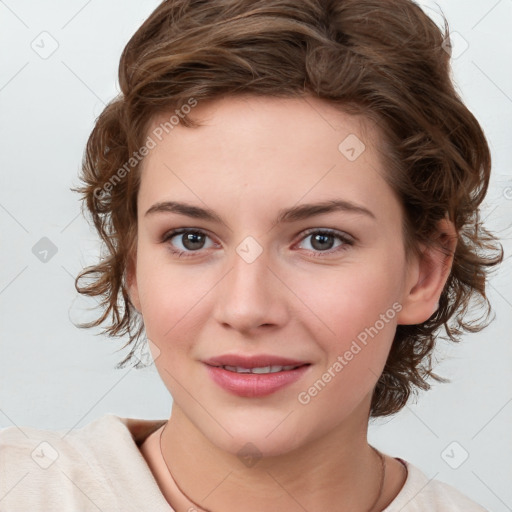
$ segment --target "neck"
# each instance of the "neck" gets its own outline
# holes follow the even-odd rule
[[[284,454],[259,458],[246,458],[219,448],[208,440],[188,419],[178,407],[173,407],[172,416],[162,433],[161,442],[162,455],[176,485],[168,487],[167,497],[177,510],[189,500],[183,500],[183,495],[189,498],[195,507],[199,506],[206,510],[229,512],[243,510],[249,512],[280,509],[291,512],[309,510],[369,510],[379,494],[383,470],[380,458],[367,442],[367,415],[360,415],[358,422],[353,420],[328,433]],[[183,506],[183,511],[191,509]]]

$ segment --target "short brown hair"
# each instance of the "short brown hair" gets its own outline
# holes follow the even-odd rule
[[[432,372],[432,354],[439,329],[444,327],[448,340],[459,341],[463,331],[476,332],[489,324],[466,319],[473,299],[486,310],[485,321],[492,310],[484,292],[488,271],[503,260],[503,250],[493,235],[480,224],[479,207],[487,191],[492,158],[481,126],[459,98],[450,79],[449,29],[445,18],[444,32],[411,0],[172,0],[162,2],[132,37],[123,51],[119,68],[121,94],[107,106],[97,120],[86,147],[81,178],[84,185],[78,188],[107,251],[98,264],[82,270],[75,283],[81,294],[102,297],[103,314],[95,321],[80,326],[89,327],[107,324],[103,331],[111,336],[128,336],[132,350],[117,367],[124,367],[133,357],[144,332],[143,320],[130,301],[126,285],[126,269],[137,238],[137,194],[140,182],[139,161],[127,170],[126,164],[145,142],[151,121],[159,114],[181,108],[192,99],[199,102],[242,94],[287,98],[311,95],[326,100],[348,114],[362,114],[378,123],[386,143],[387,178],[404,206],[404,237],[406,252],[418,250],[420,243],[435,244],[436,224],[447,215],[454,224],[459,237],[452,268],[435,314],[421,325],[398,325],[387,363],[374,391],[370,414],[375,417],[392,414],[403,408],[412,390],[429,388],[428,377],[443,380]],[[190,129],[199,125],[190,117],[182,116],[179,122]]]

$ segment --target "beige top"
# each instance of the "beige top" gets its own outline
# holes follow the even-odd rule
[[[162,494],[152,473],[140,451],[139,447],[148,436],[163,425],[167,420],[147,420],[124,418],[111,414],[107,414],[83,427],[70,432],[35,429],[31,427],[9,427],[0,430],[0,512],[54,512],[61,511],[97,512],[130,511],[174,512]],[[469,499],[454,488],[439,481],[428,479],[418,468],[403,460],[409,472],[402,490],[383,512],[486,512],[484,508]]]

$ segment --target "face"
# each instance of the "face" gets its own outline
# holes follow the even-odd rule
[[[409,273],[405,261],[401,205],[383,177],[384,170],[377,148],[381,137],[369,122],[340,112],[317,98],[285,99],[244,97],[225,99],[198,105],[192,112],[204,125],[198,128],[176,126],[157,143],[144,161],[138,198],[138,235],[135,270],[130,289],[132,300],[143,316],[147,335],[156,348],[156,368],[173,397],[173,414],[181,415],[195,430],[218,447],[235,454],[249,440],[265,455],[284,453],[342,428],[356,416],[366,422],[371,394],[386,361],[401,312]],[[154,129],[165,118],[154,120]]]

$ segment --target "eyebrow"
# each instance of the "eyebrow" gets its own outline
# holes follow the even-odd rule
[[[315,203],[298,205],[287,209],[280,210],[273,226],[282,223],[294,222],[318,215],[339,211],[353,213],[366,216],[372,219],[376,220],[376,216],[371,211],[364,207],[347,200],[336,199]],[[175,213],[198,219],[215,222],[221,224],[226,225],[222,218],[210,209],[196,206],[181,202],[173,201],[157,202],[146,211],[145,216],[157,213]]]

